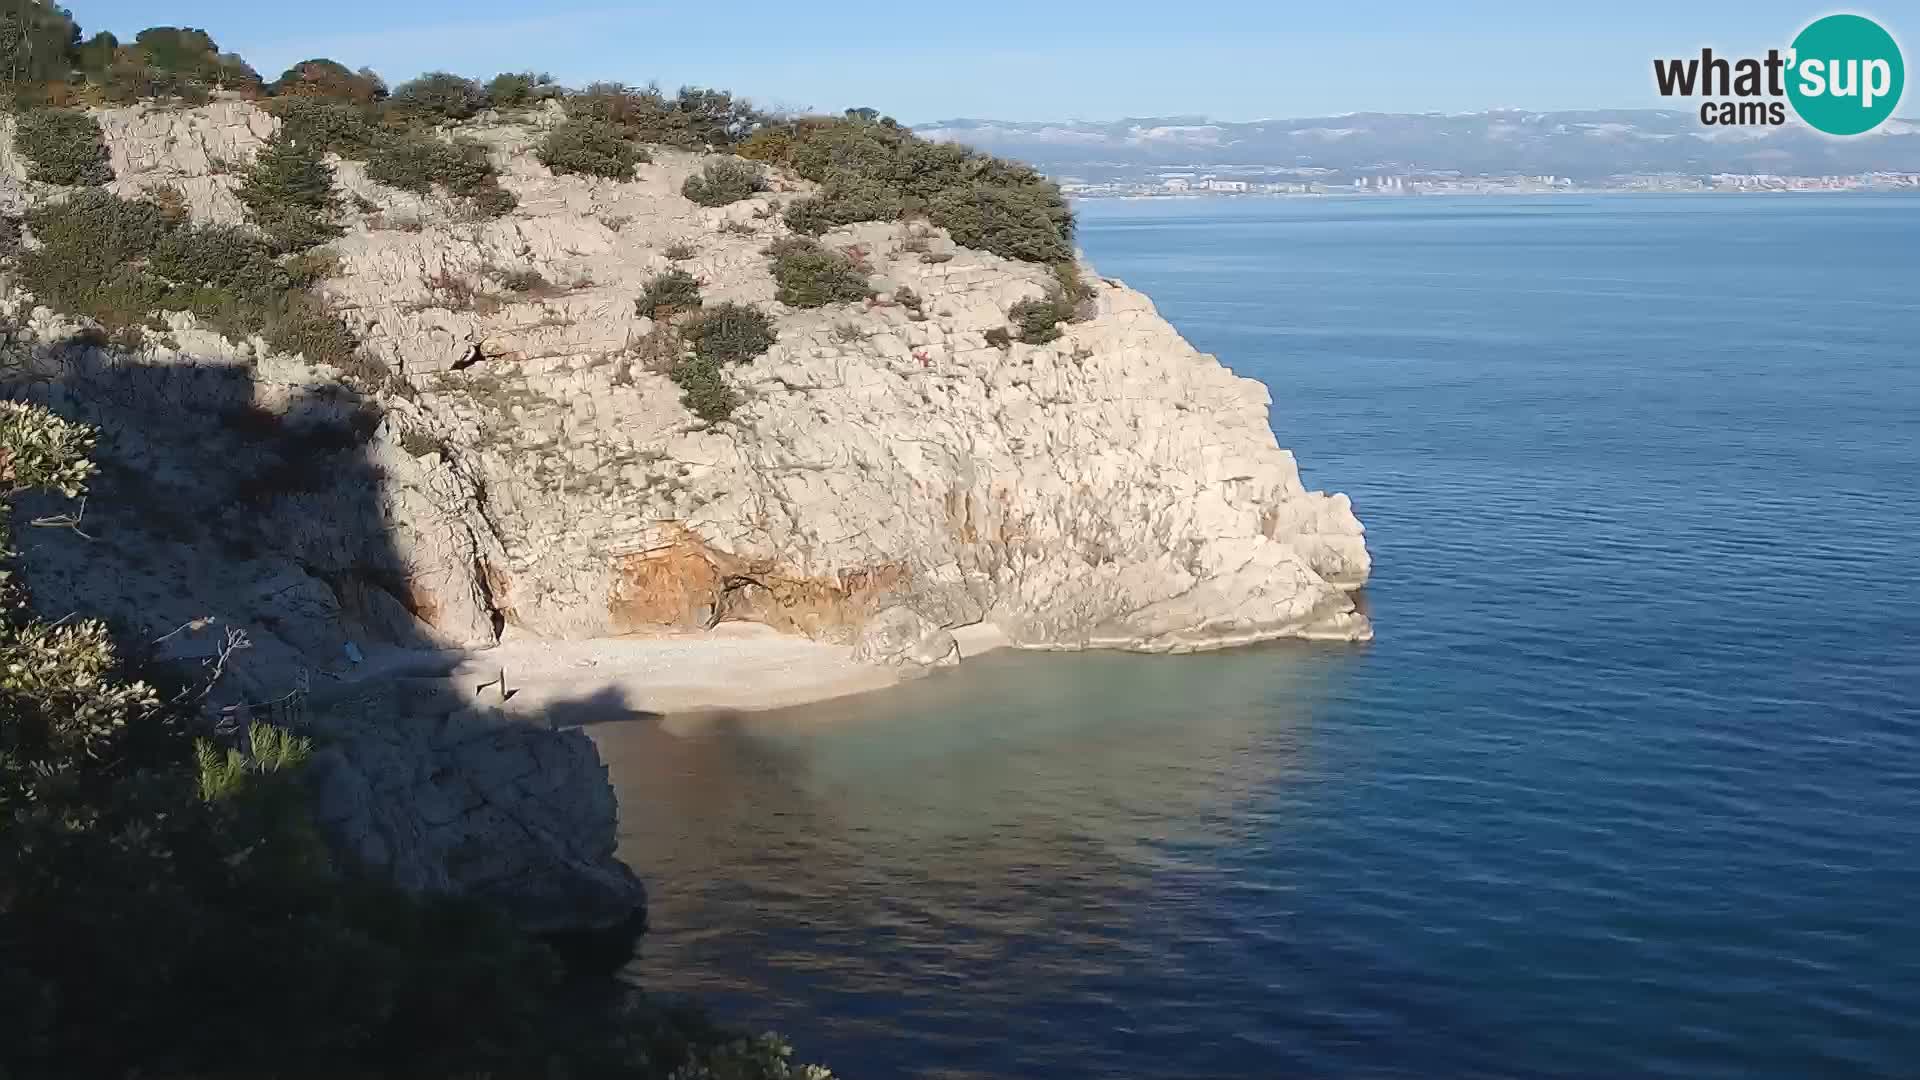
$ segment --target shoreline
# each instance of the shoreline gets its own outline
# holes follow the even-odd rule
[[[514,635],[486,649],[394,650],[372,653],[351,670],[338,672],[315,695],[316,704],[347,698],[375,684],[420,680],[451,683],[463,699],[516,716],[547,715],[556,727],[589,725],[619,719],[703,712],[757,712],[793,707],[886,689],[916,677],[913,669],[854,662],[851,647],[816,641],[750,623],[724,623],[708,632],[555,641]],[[1009,645],[1006,636],[989,622],[953,630],[966,659]]]

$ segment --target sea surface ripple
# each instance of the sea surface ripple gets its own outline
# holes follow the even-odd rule
[[[1371,646],[1283,645],[1188,657],[994,654],[897,691],[781,713],[596,727],[623,801],[623,854],[651,883],[654,925],[632,974],[653,988],[698,994],[734,1023],[777,1029],[848,1078],[1181,1077],[1914,1077],[1920,1075],[1920,201],[1911,197],[1569,197],[1104,203],[1083,207],[1081,242],[1101,271],[1146,291],[1193,342],[1273,389],[1275,431],[1299,456],[1309,486],[1351,493],[1377,562],[1365,601],[1379,632]]]

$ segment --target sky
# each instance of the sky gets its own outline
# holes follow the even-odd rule
[[[1203,115],[1224,120],[1321,116],[1360,111],[1401,112],[1658,107],[1650,70],[1654,57],[1697,55],[1702,45],[1733,56],[1762,55],[1818,16],[1845,9],[1876,18],[1901,41],[1910,64],[1920,61],[1909,41],[1920,41],[1920,9],[1892,3],[1840,9],[1766,0],[1619,0],[1609,3],[1449,3],[1444,0],[1369,0],[1299,4],[1246,0],[1182,3],[1133,0],[1000,0],[860,2],[611,3],[604,0],[327,0],[65,0],[86,33],[108,29],[124,38],[154,23],[200,27],[271,79],[293,62],[318,56],[375,68],[393,84],[431,69],[486,77],[503,70],[544,70],[570,86],[597,80],[724,87],[767,107],[826,110],[868,105],[910,124],[962,117],[1013,120],[1114,119],[1137,116]]]

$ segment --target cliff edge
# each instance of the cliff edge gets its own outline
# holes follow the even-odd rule
[[[381,187],[351,160],[336,167],[351,219],[323,294],[413,391],[380,401],[394,523],[406,533],[388,590],[439,639],[466,645],[490,640],[499,622],[569,639],[744,618],[832,640],[849,640],[878,611],[902,605],[945,627],[990,620],[1023,647],[1188,650],[1282,637],[1366,639],[1371,629],[1346,596],[1369,574],[1362,529],[1344,496],[1308,492],[1267,424],[1268,390],[1192,349],[1139,292],[1094,276],[1093,311],[1048,345],[988,343],[1015,303],[1045,295],[1047,269],[961,248],[926,223],[843,226],[822,238],[865,264],[878,298],[805,311],[778,305],[763,248],[786,231],[775,210],[811,188],[797,179],[727,207],[701,208],[679,194],[702,157],[663,151],[630,182],[552,175],[528,151],[557,110],[529,123],[476,126],[519,209],[496,220],[476,220],[454,202]],[[228,102],[191,110],[136,108],[99,113],[121,195],[183,192],[196,222],[241,224],[234,174],[278,124],[250,103]],[[634,356],[654,323],[633,302],[651,278],[673,268],[693,274],[709,303],[735,300],[775,312],[778,340],[764,356],[731,372],[744,401],[728,423],[704,424],[686,410],[674,385]],[[266,397],[301,381],[254,348],[219,345],[210,350],[256,365]],[[889,301],[902,286],[918,298],[916,307]],[[1,148],[0,165],[24,181],[20,166]],[[513,292],[507,280],[542,282],[532,292]]]
[[[841,225],[820,237],[866,275],[866,299],[803,309],[779,301],[766,249],[791,233],[780,211],[815,185],[774,169],[764,190],[720,208],[696,205],[681,190],[712,156],[660,149],[627,180],[554,175],[531,150],[565,115],[557,104],[507,120],[489,114],[465,125],[518,207],[490,218],[459,197],[386,187],[359,161],[331,158],[343,229],[314,289],[384,372],[346,371],[257,337],[237,341],[184,309],[152,314],[142,333],[110,339],[5,279],[7,390],[103,429],[95,498],[69,529],[29,529],[21,541],[41,605],[115,617],[152,643],[157,660],[233,664],[222,693],[251,709],[324,688],[336,707],[319,727],[336,741],[319,772],[322,814],[357,857],[415,885],[491,894],[535,925],[565,926],[584,903],[607,926],[642,899],[637,879],[612,861],[612,807],[602,767],[578,732],[529,732],[529,717],[473,703],[471,686],[391,684],[358,697],[309,677],[336,678],[345,654],[493,645],[504,634],[563,639],[674,632],[741,620],[848,646],[859,659],[926,667],[958,658],[950,629],[990,623],[1017,647],[1187,651],[1286,637],[1367,640],[1372,629],[1348,597],[1370,572],[1362,528],[1345,497],[1308,491],[1268,425],[1268,391],[1187,344],[1142,295],[1080,267],[1091,294],[1054,340],[1031,344],[1006,336],[1010,312],[1056,286],[1049,268],[964,248],[925,220]],[[196,226],[247,226],[241,176],[283,121],[248,101],[95,110],[119,197],[152,201]],[[693,276],[707,305],[738,301],[772,316],[773,345],[721,375],[740,401],[726,420],[701,420],[650,350],[660,323],[635,298],[674,269]],[[0,209],[14,214],[78,196],[32,178],[7,121],[0,133]]]

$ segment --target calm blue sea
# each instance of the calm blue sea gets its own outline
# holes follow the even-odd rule
[[[1144,290],[1196,345],[1273,388],[1273,425],[1314,486],[1351,493],[1376,557],[1371,646],[1285,645],[1190,657],[994,655],[896,692],[760,717],[614,725],[596,729],[622,792],[626,855],[653,886],[654,928],[634,973],[651,986],[701,995],[730,1020],[789,1032],[805,1054],[858,1078],[1567,1077],[1917,1077],[1920,1061],[1920,199],[1895,197],[1570,197],[1097,203],[1082,208],[1082,244],[1102,271]]]

